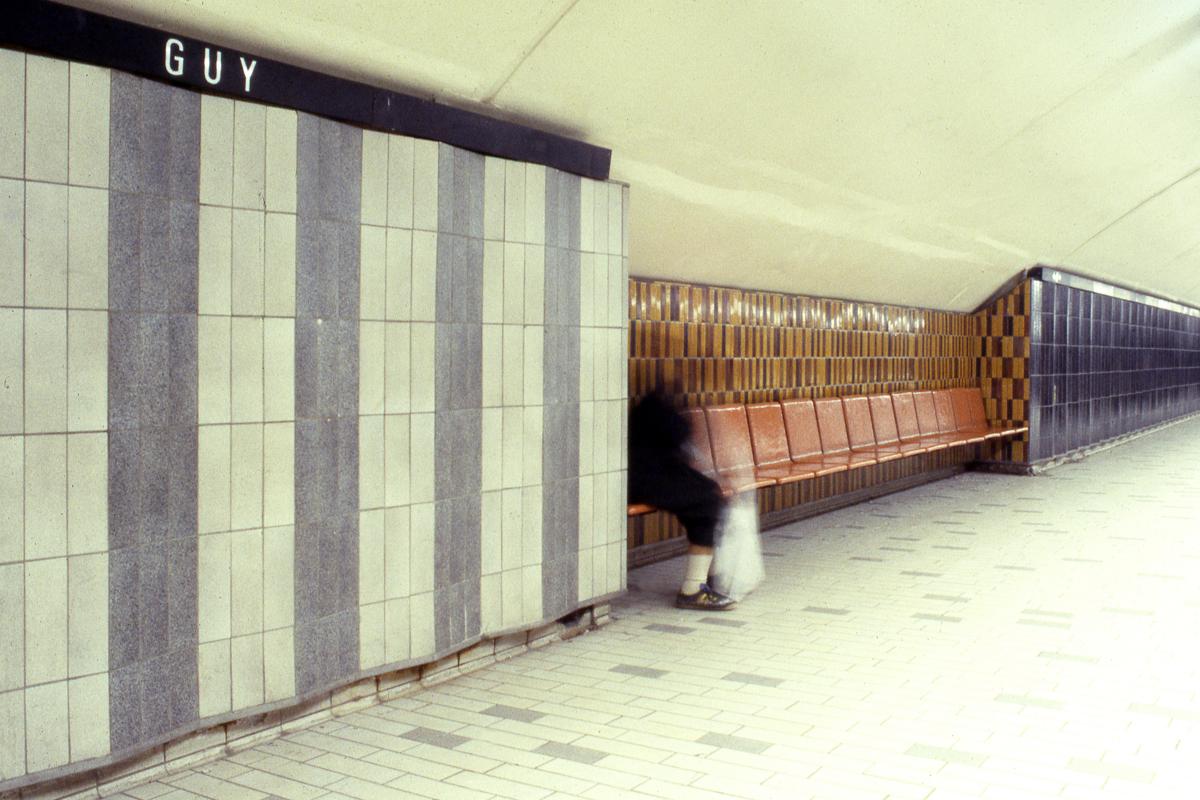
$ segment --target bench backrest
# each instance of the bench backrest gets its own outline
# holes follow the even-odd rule
[[[693,466],[699,471],[708,475],[715,475],[715,469],[708,427],[703,408],[689,408],[681,411],[682,416],[688,421],[690,430],[689,442],[694,460]]]
[[[900,440],[891,396],[886,394],[869,396],[868,400],[875,440],[878,445],[884,445],[895,444]]]
[[[918,426],[922,435],[931,435],[940,433],[932,391],[918,391],[913,393],[913,399],[916,410]]]
[[[908,441],[918,439],[921,433],[916,414],[915,403],[912,392],[901,392],[892,394],[893,409],[895,414],[898,432],[901,441]]]
[[[959,429],[986,427],[988,424],[983,406],[981,394],[979,390],[971,388],[960,388],[952,390],[955,416],[959,424]]]
[[[746,405],[746,409],[755,463],[760,466],[766,466],[783,463],[790,463],[791,459],[786,431],[784,424],[782,409],[778,402]]]
[[[841,399],[837,397],[815,398],[814,403],[823,452],[827,454],[836,454],[848,452],[850,448],[844,413]]]
[[[843,409],[850,448],[857,449],[872,448],[876,446],[876,440],[872,423],[869,400],[866,396],[854,396],[842,398]]]
[[[780,402],[782,410],[791,458],[798,461],[820,458],[822,454],[821,442],[813,402],[809,399],[792,399]]]
[[[710,407],[705,409],[711,442],[714,462],[718,472],[750,470],[755,466],[753,453],[748,426],[745,406],[739,404]]]
[[[939,433],[952,433],[958,430],[953,407],[953,401],[950,389],[934,390],[933,397]]]

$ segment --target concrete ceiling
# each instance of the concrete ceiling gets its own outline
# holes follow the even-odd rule
[[[173,0],[72,0],[76,5],[570,135],[613,149],[612,178],[632,184],[631,249],[633,274],[957,310],[971,310],[1018,270],[1041,262],[1200,306],[1200,11],[1176,0],[1064,0],[1052,3],[913,0],[904,3],[699,0],[409,0]]]

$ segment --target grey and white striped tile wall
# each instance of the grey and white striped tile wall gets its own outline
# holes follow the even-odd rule
[[[126,757],[192,730],[289,704],[368,675],[436,659],[478,640],[556,618],[624,588],[624,439],[626,383],[627,189],[537,166],[491,158],[432,142],[367,131],[292,111],[199,94],[96,68],[0,49],[0,790]]]

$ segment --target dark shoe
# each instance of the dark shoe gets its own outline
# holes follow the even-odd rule
[[[710,588],[708,584],[701,584],[699,591],[693,594],[678,593],[675,602],[676,607],[683,609],[714,611],[724,611],[733,609],[737,604],[735,600]]]

